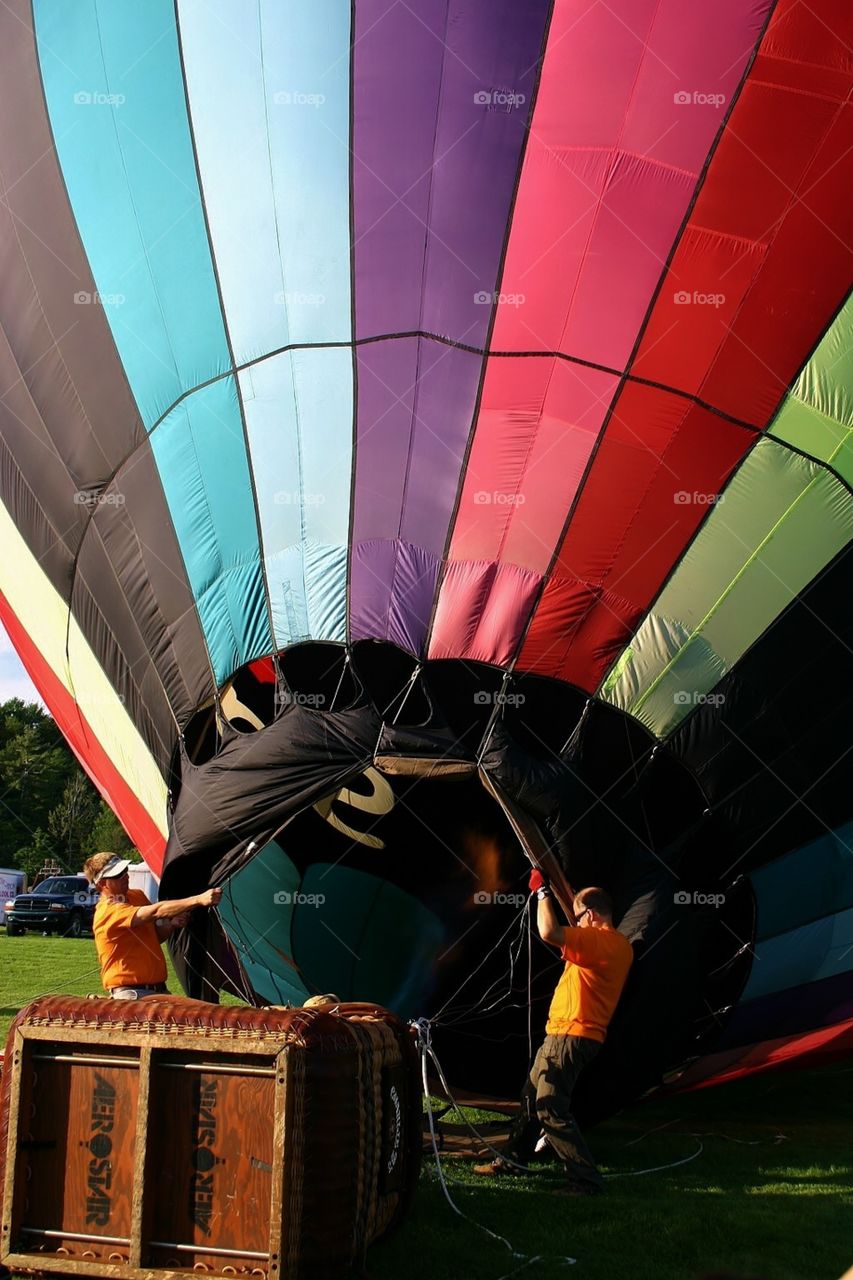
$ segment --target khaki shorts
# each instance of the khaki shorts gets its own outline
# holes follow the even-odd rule
[[[154,986],[119,987],[110,989],[109,994],[111,999],[124,1000],[132,1000],[156,994],[169,994],[165,982]]]

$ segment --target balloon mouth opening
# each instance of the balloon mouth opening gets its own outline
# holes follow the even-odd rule
[[[513,1088],[526,1052],[526,1018],[506,1009],[506,1000],[488,1010],[505,983],[509,950],[526,930],[529,868],[521,843],[500,804],[472,773],[452,777],[418,774],[387,774],[372,766],[289,821],[228,880],[220,910],[222,924],[241,967],[244,984],[260,1002],[296,1004],[329,989],[345,1000],[369,1000],[385,1005],[405,1018],[438,1017],[437,1042],[457,1083],[482,1086],[483,1063],[471,1063],[472,1036],[509,1044],[510,1052],[485,1073],[500,1088]],[[531,955],[533,994],[537,1007],[551,994],[553,957],[536,946]],[[520,1001],[526,993],[526,961],[515,994]]]

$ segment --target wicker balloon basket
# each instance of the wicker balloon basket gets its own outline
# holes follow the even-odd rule
[[[8,1035],[0,1101],[0,1186],[3,1195],[0,1261],[12,1271],[140,1278],[193,1273],[286,1280],[333,1280],[364,1259],[368,1245],[401,1221],[413,1192],[420,1163],[421,1115],[416,1052],[406,1027],[386,1010],[365,1003],[292,1010],[222,1007],[180,998],[152,997],[132,1002],[51,997],[37,1000],[20,1013]]]

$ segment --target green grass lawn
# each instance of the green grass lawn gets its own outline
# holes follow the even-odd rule
[[[509,1238],[518,1253],[542,1259],[529,1265],[450,1210],[444,1198],[431,1161],[427,1160],[411,1216],[400,1232],[372,1249],[368,1265],[372,1280],[492,1280],[514,1273],[543,1280],[570,1275],[596,1280],[689,1280],[720,1271],[767,1280],[837,1280],[853,1260],[853,1064],[822,1070],[771,1074],[696,1093],[655,1099],[613,1119],[587,1135],[604,1172],[612,1175],[604,1198],[577,1201],[563,1200],[550,1194],[560,1183],[555,1169],[484,1185],[472,1174],[470,1162],[446,1158],[443,1165],[454,1200],[468,1217]],[[0,929],[0,1030],[3,1034],[18,1008],[40,993],[84,994],[100,991],[93,941],[29,936],[11,939]],[[701,1141],[703,1152],[690,1163],[634,1178],[630,1172],[676,1162],[694,1153]],[[573,1267],[559,1261],[561,1254],[578,1260]],[[170,989],[180,990],[170,966]]]
[[[484,1185],[471,1173],[471,1163],[448,1158],[443,1164],[453,1197],[463,1213],[510,1240],[517,1251],[548,1256],[518,1274],[546,1278],[569,1275],[599,1280],[689,1280],[719,1271],[769,1280],[836,1280],[853,1262],[853,1067],[769,1075],[699,1092],[653,1100],[620,1115],[586,1135],[604,1173],[611,1174],[605,1197],[564,1201],[550,1193],[559,1186],[559,1172],[549,1165],[542,1173]],[[373,1248],[370,1269],[374,1280],[390,1280],[407,1272],[412,1278],[429,1275],[436,1280],[494,1280],[524,1263],[452,1213],[427,1163],[411,1219],[402,1233]],[[632,1171],[669,1164],[691,1155],[702,1142],[703,1151],[689,1163],[645,1176],[625,1176]],[[557,1263],[560,1254],[576,1257],[577,1267]]]
[[[54,936],[44,937],[39,933],[31,932],[15,937],[8,937],[4,927],[0,932],[0,1043],[4,1043],[10,1022],[21,1007],[39,995],[52,994],[80,995],[103,994],[93,938],[89,934],[77,939]],[[167,948],[163,948],[169,975],[168,984],[172,992],[181,992]]]

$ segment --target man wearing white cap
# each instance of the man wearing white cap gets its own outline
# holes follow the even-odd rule
[[[167,969],[160,945],[170,933],[186,923],[193,908],[214,906],[221,900],[221,889],[211,889],[189,898],[152,904],[143,892],[129,889],[129,860],[107,852],[94,854],[84,865],[84,873],[100,892],[100,898],[94,914],[93,929],[103,985],[113,999],[133,999],[167,992],[166,983]]]

